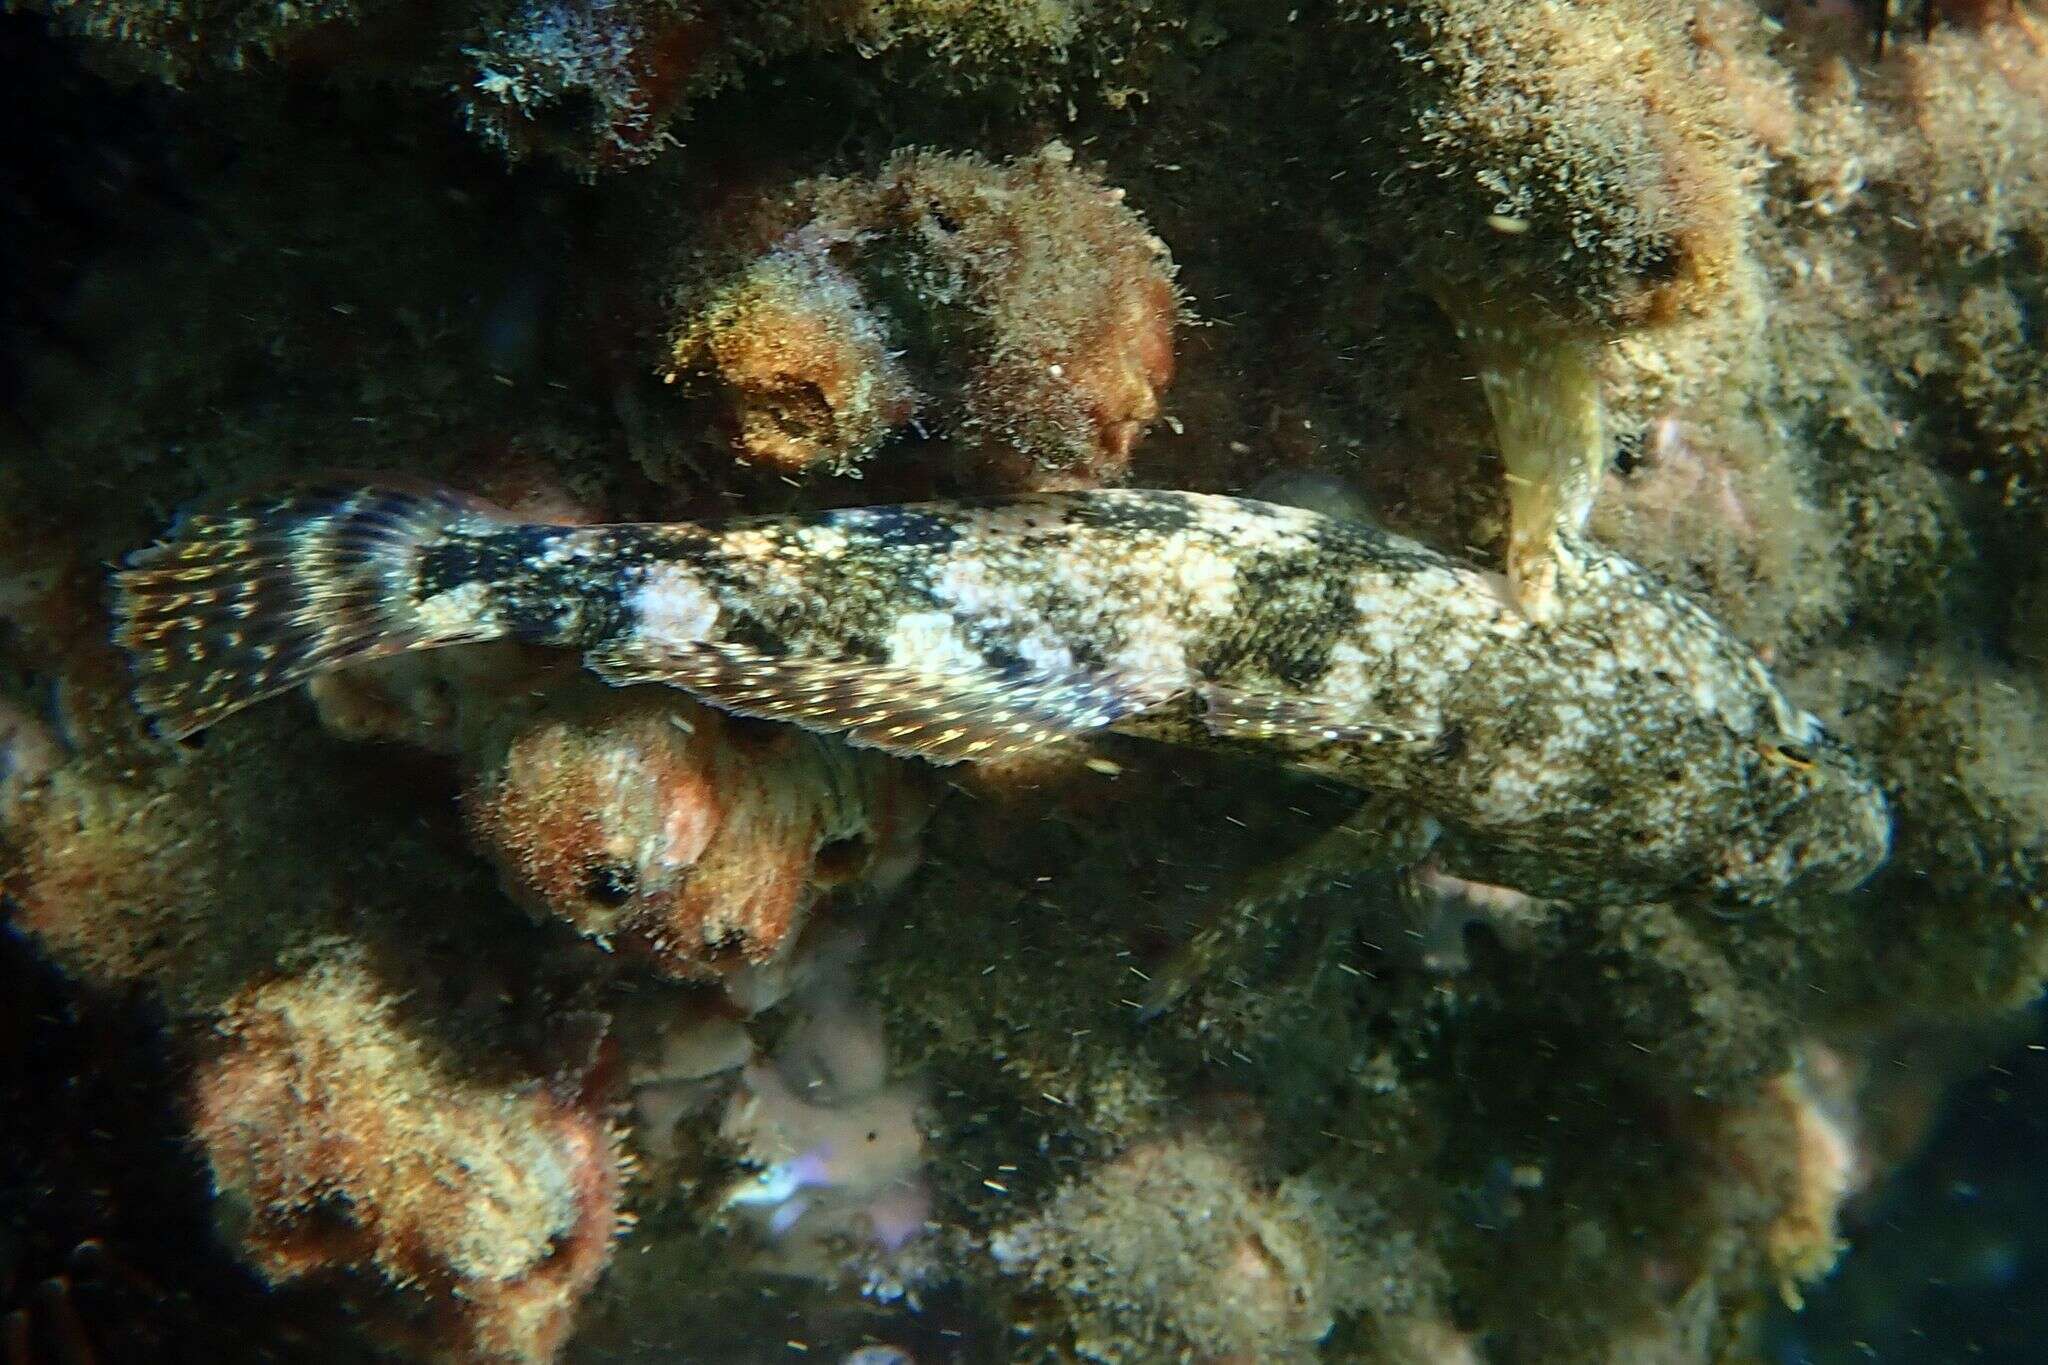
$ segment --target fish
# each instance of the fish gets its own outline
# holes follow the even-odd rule
[[[1522,611],[1505,577],[1365,522],[1239,497],[1168,490],[1108,489],[943,503],[854,507],[708,523],[572,525],[526,522],[454,490],[357,480],[308,486],[187,515],[114,575],[115,638],[135,662],[137,703],[166,738],[183,738],[327,670],[407,651],[503,639],[571,651],[608,683],[671,685],[713,706],[940,764],[993,761],[1110,732],[1223,751],[1338,782],[1416,812],[1437,867],[1537,896],[1607,903],[1692,894],[1738,905],[1796,891],[1840,892],[1863,882],[1887,857],[1891,824],[1884,792],[1866,764],[1782,691],[1759,657],[1708,613],[1635,563],[1566,529],[1553,538],[1544,614]]]

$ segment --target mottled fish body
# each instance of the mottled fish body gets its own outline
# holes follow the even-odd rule
[[[186,734],[326,668],[400,650],[501,638],[574,649],[610,682],[666,682],[719,706],[938,761],[987,760],[1108,729],[1251,753],[1412,802],[1440,823],[1454,871],[1540,894],[1607,899],[1692,891],[1749,899],[1794,886],[1846,887],[1883,860],[1890,828],[1882,795],[1861,765],[1785,697],[1755,655],[1698,608],[1625,559],[1573,538],[1561,545],[1554,602],[1540,622],[1514,606],[1500,578],[1370,526],[1261,502],[1181,492],[1101,491],[972,503],[856,508],[715,525],[526,525],[453,494],[371,487],[314,490],[189,518],[118,577],[119,638],[139,660],[139,700],[168,735]]]

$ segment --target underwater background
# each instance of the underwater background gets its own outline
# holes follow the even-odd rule
[[[0,7],[0,1266],[5,1365],[141,1360],[1813,1362],[2048,1360],[2048,582],[2048,13],[2028,0],[1326,0],[9,0]],[[1359,793],[1314,776],[1119,734],[943,769],[715,710],[673,688],[604,686],[559,652],[501,642],[374,660],[172,743],[147,725],[116,630],[109,574],[187,510],[341,470],[443,484],[540,522],[683,521],[1125,485],[1239,494],[1372,523],[1492,571],[1534,620],[1584,537],[1673,588],[1869,769],[1890,816],[1884,864],[1862,881],[1727,898],[1701,889],[1737,857],[1637,897],[1562,894],[1545,874],[1584,852],[1584,831],[1533,820],[1497,882],[1421,854],[1324,861]],[[1759,750],[1756,772],[1797,785],[1815,757],[1789,741]],[[1587,691],[1584,711],[1625,749],[1633,706]]]

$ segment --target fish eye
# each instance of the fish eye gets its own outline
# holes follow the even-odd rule
[[[1801,744],[1783,740],[1761,740],[1758,744],[1759,751],[1766,760],[1775,764],[1801,771],[1812,770],[1816,765],[1817,761],[1811,749]]]

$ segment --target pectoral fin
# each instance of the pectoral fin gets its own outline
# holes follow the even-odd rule
[[[1312,895],[1346,876],[1381,869],[1400,869],[1424,857],[1440,835],[1435,820],[1394,796],[1367,797],[1345,820],[1316,836],[1304,846],[1252,872],[1229,900],[1218,903],[1200,928],[1154,972],[1138,1013],[1142,1020],[1155,1018],[1176,1006],[1205,979],[1214,977],[1227,962],[1250,951],[1256,930],[1275,909]]]
[[[668,647],[631,644],[590,653],[585,661],[598,674],[616,685],[655,682],[678,687],[721,709],[843,736],[850,742],[942,763],[991,760],[1090,734],[1166,698],[1166,691],[1095,673],[1051,674],[984,669],[929,673],[857,659],[811,656],[772,656],[743,646],[707,643]]]

